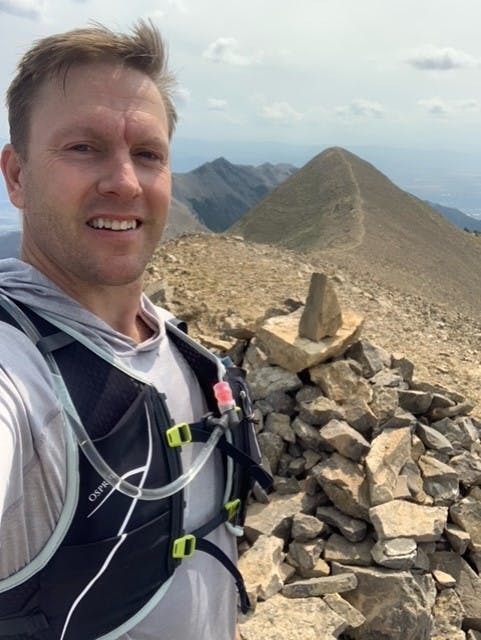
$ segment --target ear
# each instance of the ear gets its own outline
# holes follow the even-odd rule
[[[23,183],[23,163],[15,149],[11,144],[6,144],[2,151],[1,158],[1,168],[5,181],[11,203],[18,209],[23,210],[25,202]]]

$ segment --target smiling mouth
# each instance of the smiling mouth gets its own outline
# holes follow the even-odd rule
[[[141,222],[137,220],[113,220],[105,218],[98,218],[91,220],[87,223],[91,228],[98,229],[106,229],[114,231],[122,231],[135,230],[140,226]]]

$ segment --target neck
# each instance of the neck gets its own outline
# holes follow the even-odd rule
[[[98,317],[115,330],[139,343],[149,338],[153,333],[151,329],[143,320],[140,315],[142,287],[142,281],[116,286],[73,286],[69,283],[58,281],[48,277],[68,295],[75,300],[83,307]]]
[[[83,281],[77,278],[69,277],[69,273],[60,269],[42,268],[42,263],[30,257],[27,252],[22,251],[22,259],[31,264],[42,272],[68,295],[89,311],[101,319],[115,330],[139,343],[152,336],[152,331],[140,316],[140,303],[142,291],[142,276],[132,282],[115,285],[102,285]]]
[[[142,289],[141,283],[135,286],[133,284],[114,287],[104,287],[100,290],[94,290],[90,289],[86,292],[67,292],[84,307],[100,318],[115,330],[139,343],[145,340],[152,335],[152,330],[145,324],[140,315],[140,301]]]

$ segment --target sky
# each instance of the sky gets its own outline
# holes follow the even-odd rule
[[[116,30],[126,30],[137,18],[151,18],[160,29],[169,47],[171,67],[179,79],[175,99],[180,116],[176,136],[178,156],[190,149],[192,164],[197,157],[194,149],[211,149],[214,157],[242,147],[244,161],[261,157],[264,149],[272,162],[275,146],[304,145],[313,150],[331,146],[422,149],[441,154],[453,152],[481,158],[481,72],[481,0],[275,0],[138,0],[124,3],[117,0],[0,0],[0,41],[5,42],[0,62],[0,90],[3,95],[13,75],[17,60],[35,38],[99,21]],[[8,139],[6,111],[0,111],[0,140]]]

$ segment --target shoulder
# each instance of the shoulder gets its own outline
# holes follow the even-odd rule
[[[8,372],[14,380],[18,377],[23,380],[37,380],[41,379],[51,381],[51,377],[46,362],[34,343],[28,337],[23,331],[5,322],[0,321],[0,367]]]
[[[52,377],[44,358],[33,343],[23,332],[7,323],[0,321],[0,416],[4,423],[11,426],[16,424],[20,426],[27,425],[34,438],[42,437],[45,426],[54,416],[59,414],[61,410],[60,402],[55,392]]]
[[[64,445],[64,422],[60,402],[55,392],[50,373],[43,358],[33,343],[19,330],[4,322],[0,322],[0,443],[4,456],[0,456],[5,476],[0,484],[0,500],[5,511],[16,504],[21,511],[25,500],[26,488],[30,486],[38,505],[45,497],[53,494],[49,485],[63,486],[61,479],[44,476],[44,470],[51,467],[52,460],[61,468]],[[23,516],[19,516],[20,521],[15,524],[17,531],[22,531]],[[0,517],[2,527],[6,525],[2,516],[0,507]],[[5,459],[7,449],[11,452],[8,461]],[[0,561],[0,574],[6,566]],[[59,495],[61,491],[56,489],[54,493]],[[59,498],[55,498],[55,504],[59,503]]]

